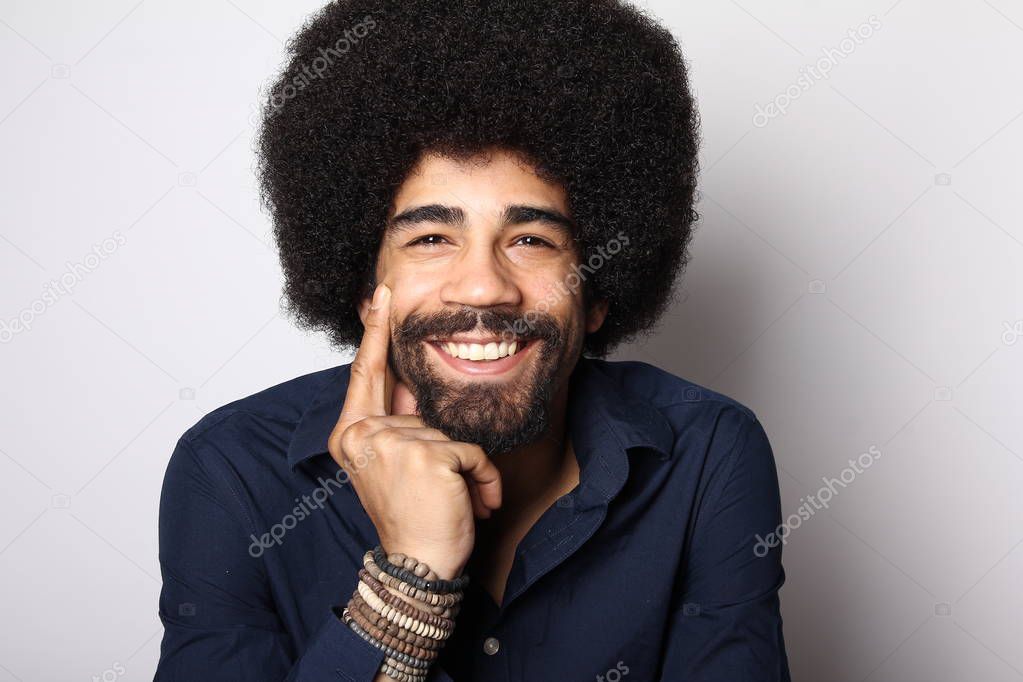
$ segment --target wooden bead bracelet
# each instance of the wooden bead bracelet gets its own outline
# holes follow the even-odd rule
[[[445,594],[463,591],[469,581],[469,576],[464,574],[452,580],[436,578],[431,579],[430,575],[437,575],[424,563],[400,553],[396,553],[386,556],[381,546],[377,545],[373,552],[373,559],[379,568],[393,577],[413,585],[422,591]]]
[[[359,571],[359,577],[366,586],[387,605],[408,616],[423,620],[427,623],[443,629],[452,629],[455,623],[452,619],[431,613],[425,613],[400,597],[390,592],[380,583],[371,576],[365,568]]]
[[[462,593],[435,593],[422,590],[385,572],[377,566],[371,552],[369,550],[364,557],[364,567],[380,582],[399,591],[404,594],[415,598],[431,605],[440,606],[452,606],[462,600]]]
[[[360,637],[386,654],[379,670],[398,682],[426,682],[430,667],[439,655],[439,651],[453,632],[464,588],[468,583],[468,576],[464,574],[453,580],[442,580],[424,563],[400,553],[386,555],[379,545],[364,554],[358,582],[351,598],[341,614],[346,625]]]
[[[374,636],[371,630],[376,629],[371,626],[369,631],[360,621],[365,622],[360,614],[356,611],[351,611],[347,606],[342,612],[342,616],[348,626],[362,638],[389,656],[401,662],[419,667],[424,664],[428,666],[431,662],[421,659],[417,659],[388,645],[384,644],[380,638]]]

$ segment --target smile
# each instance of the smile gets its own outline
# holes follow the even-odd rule
[[[494,339],[473,341],[458,338],[427,341],[429,345],[434,348],[447,365],[464,374],[480,375],[501,374],[518,365],[534,344],[532,340],[518,340],[510,343]]]
[[[458,343],[451,341],[438,341],[438,346],[453,357],[475,361],[490,361],[499,359],[516,353],[519,347],[518,342],[509,343],[505,341],[497,342],[489,342],[485,344],[477,343]]]

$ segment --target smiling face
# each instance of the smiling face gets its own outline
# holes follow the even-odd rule
[[[529,165],[507,151],[495,150],[486,156],[464,162],[433,154],[425,155],[396,193],[378,257],[375,280],[391,287],[392,340],[389,357],[393,371],[414,395],[421,420],[455,440],[479,444],[489,454],[505,453],[537,439],[549,425],[552,404],[578,360],[585,334],[599,329],[607,309],[599,304],[586,311],[576,268],[581,259],[563,187],[540,178]]]

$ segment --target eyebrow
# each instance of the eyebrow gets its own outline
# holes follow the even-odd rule
[[[387,221],[386,231],[390,234],[412,229],[423,223],[439,223],[463,229],[466,227],[465,212],[462,208],[435,204],[408,208]],[[500,228],[536,222],[543,223],[560,231],[568,238],[573,238],[575,231],[575,223],[568,217],[556,209],[525,205],[509,205],[502,211]]]

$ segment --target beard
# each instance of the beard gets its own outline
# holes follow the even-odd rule
[[[536,441],[549,427],[552,396],[568,335],[551,315],[537,313],[524,330],[524,317],[513,308],[478,310],[466,308],[454,313],[442,312],[408,315],[393,331],[388,360],[397,377],[406,384],[416,400],[418,414],[425,425],[439,430],[454,441],[478,444],[488,456],[507,453],[523,445]],[[427,340],[475,330],[492,333],[511,343],[529,341],[536,345],[529,367],[516,378],[507,382],[484,381],[476,382],[467,374],[465,381],[452,381],[435,371],[427,355]]]

